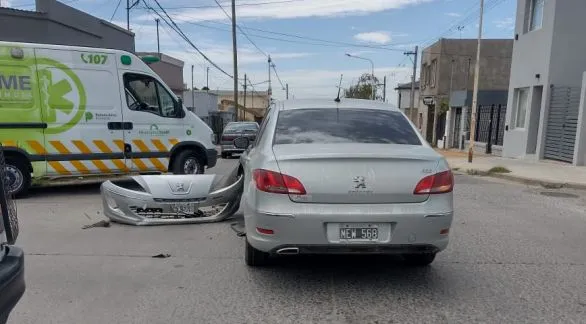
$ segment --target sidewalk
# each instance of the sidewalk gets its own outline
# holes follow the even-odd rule
[[[438,150],[438,152],[445,156],[453,170],[457,173],[485,175],[533,185],[540,185],[552,188],[557,188],[564,187],[578,189],[586,189],[586,167],[576,167],[565,163],[553,161],[531,161],[505,158],[474,153],[473,163],[468,163],[468,157],[467,152]],[[496,167],[502,167],[511,172],[506,173],[490,171]]]

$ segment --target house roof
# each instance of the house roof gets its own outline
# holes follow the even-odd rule
[[[398,86],[394,89],[397,90],[410,90],[412,86],[412,83],[410,82],[408,83],[398,84]],[[415,89],[419,89],[420,83],[420,81],[416,81],[415,84]]]

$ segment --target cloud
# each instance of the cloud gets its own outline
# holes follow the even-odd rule
[[[373,32],[367,32],[361,33],[354,35],[355,39],[360,41],[379,44],[386,44],[390,43],[391,39],[391,37],[390,33],[382,31],[375,31]]]
[[[450,12],[445,14],[448,16],[453,17],[461,17],[461,14],[454,12]]]
[[[246,3],[259,5],[241,6],[237,7],[237,17],[240,19],[246,18],[267,19],[285,19],[311,17],[326,17],[356,15],[361,15],[395,9],[400,9],[412,5],[435,1],[438,0],[371,0],[367,1],[361,0],[297,0],[291,3],[284,3],[280,0],[269,1],[265,0],[255,0]],[[187,8],[180,11],[180,15],[175,11],[169,10],[169,14],[176,17],[187,17],[191,22],[210,20],[226,20],[226,14],[219,8]],[[221,4],[228,12],[231,5],[230,1],[222,1]],[[149,15],[145,15],[136,19],[151,19]]]
[[[494,23],[496,28],[509,30],[513,30],[515,25],[515,21],[514,19],[509,17],[504,19],[492,21]]]

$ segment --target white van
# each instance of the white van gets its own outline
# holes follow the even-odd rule
[[[0,42],[0,143],[5,147],[7,185],[13,194],[24,193],[30,185],[55,179],[136,173],[157,173],[172,172],[177,174],[202,173],[216,164],[217,153],[210,127],[183,106],[182,102],[142,59],[126,51],[69,46]]]

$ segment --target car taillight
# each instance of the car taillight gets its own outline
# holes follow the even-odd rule
[[[253,178],[256,184],[257,189],[264,192],[282,194],[305,195],[306,191],[301,182],[296,178],[273,171],[262,169],[255,169],[253,172]]]
[[[453,191],[453,173],[449,170],[432,175],[426,177],[419,181],[414,190],[414,194],[436,194],[447,193]]]

